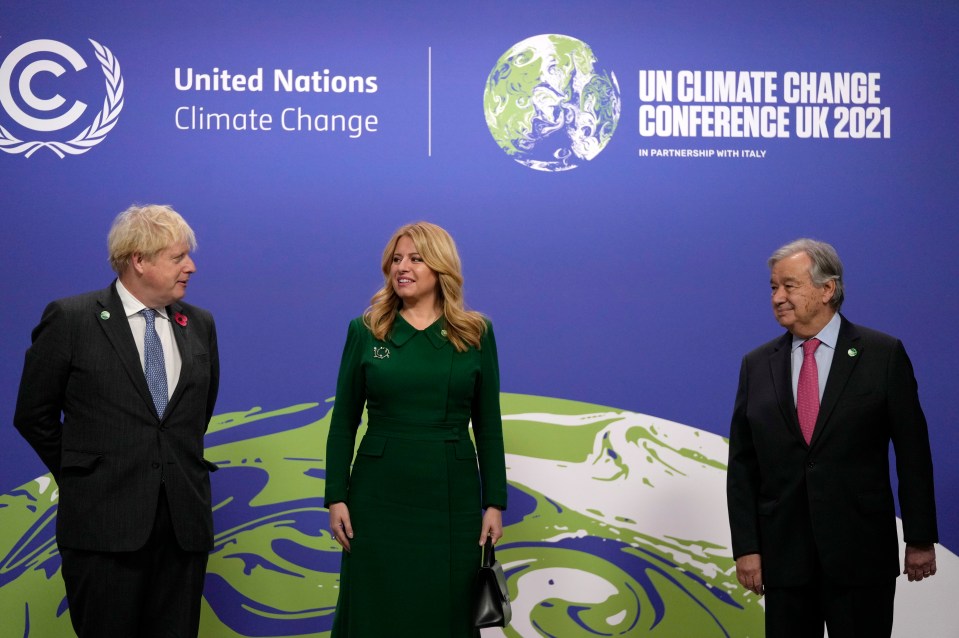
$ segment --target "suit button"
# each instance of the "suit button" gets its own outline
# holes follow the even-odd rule
[[[815,466],[815,462],[810,461],[807,465],[808,470],[809,469],[813,469]]]
[[[156,462],[154,462],[151,464],[152,468],[156,469],[160,467],[160,463]]]

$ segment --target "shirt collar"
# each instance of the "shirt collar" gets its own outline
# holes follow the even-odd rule
[[[116,289],[124,309],[125,315],[129,318],[140,313],[141,309],[142,310],[148,307],[140,301],[130,292],[126,288],[118,278],[116,281]],[[155,309],[158,315],[163,318],[168,320],[166,308]]]
[[[831,319],[818,334],[813,337],[819,339],[822,344],[827,346],[831,349],[835,350],[837,344],[839,331],[841,324],[841,318],[839,312],[836,312]],[[794,350],[802,345],[807,339],[794,336],[792,342],[792,350]]]
[[[433,346],[438,349],[448,343],[445,326],[445,320],[442,316],[436,320],[433,324],[422,330],[418,330],[410,324],[397,312],[389,338],[392,343],[398,347],[402,346],[414,336],[419,333],[425,334]]]

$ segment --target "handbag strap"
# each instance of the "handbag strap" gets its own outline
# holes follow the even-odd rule
[[[495,561],[495,551],[491,536],[487,536],[484,546],[483,553],[483,567],[491,568]]]

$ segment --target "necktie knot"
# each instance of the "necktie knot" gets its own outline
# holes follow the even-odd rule
[[[818,338],[813,338],[807,340],[802,344],[804,359],[806,359],[814,355],[815,352],[819,346],[822,342]]]

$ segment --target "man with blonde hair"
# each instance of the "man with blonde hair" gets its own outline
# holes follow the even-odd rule
[[[55,301],[46,307],[25,357],[14,422],[58,482],[59,496],[56,530],[72,624],[79,637],[196,636],[208,552],[212,549],[213,531],[209,472],[217,468],[203,458],[203,437],[214,409],[218,389],[219,365],[215,327],[211,313],[182,301],[195,266],[189,252],[197,247],[193,231],[178,213],[167,206],[132,206],[117,216],[108,236],[110,262],[118,278],[105,289]]]

